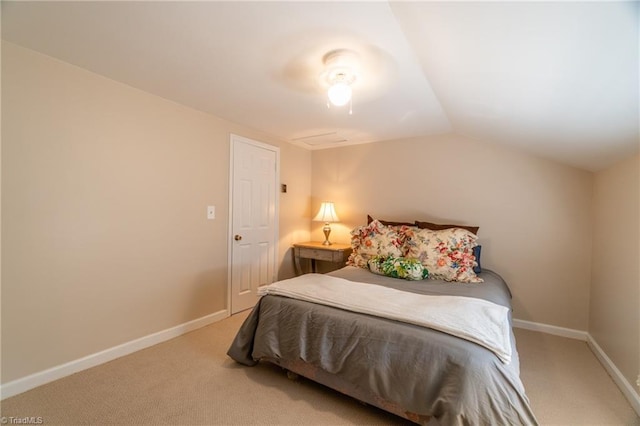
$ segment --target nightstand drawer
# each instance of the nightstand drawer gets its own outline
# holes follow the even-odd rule
[[[301,247],[299,250],[299,256],[303,258],[313,259],[327,261],[331,262],[338,261],[342,258],[342,253],[335,253],[338,254],[336,261],[333,252],[326,250],[314,249]]]
[[[321,242],[307,242],[305,243],[297,243],[293,245],[294,263],[294,267],[296,274],[302,273],[300,259],[310,259],[313,272],[317,272],[316,261],[329,262],[338,267],[343,267],[352,251],[350,244],[344,244],[334,243],[330,245],[325,245]]]

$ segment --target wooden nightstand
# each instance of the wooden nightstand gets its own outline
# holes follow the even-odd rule
[[[344,265],[352,251],[351,246],[348,244],[333,243],[330,245],[323,245],[322,242],[306,242],[293,244],[294,260],[294,266],[296,275],[300,275],[302,271],[300,264],[300,258],[311,259],[312,269],[314,273],[317,271],[316,262],[317,260],[330,262],[342,265]]]

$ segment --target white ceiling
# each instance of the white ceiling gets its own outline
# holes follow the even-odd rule
[[[453,132],[474,138],[506,144],[583,169],[596,171],[639,151],[639,30],[640,8],[638,2],[178,2],[151,1],[135,2],[2,2],[2,38],[160,96],[312,149]],[[358,53],[360,73],[353,87],[353,116],[346,107],[327,109],[324,84],[319,77],[323,70],[322,57],[331,50],[347,48]]]

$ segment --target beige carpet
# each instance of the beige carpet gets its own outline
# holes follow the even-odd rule
[[[1,417],[42,417],[44,424],[75,425],[131,424],[148,425],[170,424],[175,425],[270,425],[283,424],[287,425],[406,424],[403,420],[372,407],[366,406],[307,380],[292,381],[277,367],[265,365],[249,368],[238,365],[226,357],[225,353],[236,331],[245,317],[243,313],[172,340],[40,387],[2,402]],[[534,410],[541,424],[574,425],[640,425],[640,420],[585,343],[523,330],[516,330],[518,348],[522,359],[522,377]]]

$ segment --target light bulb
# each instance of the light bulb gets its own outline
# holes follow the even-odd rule
[[[349,102],[351,98],[352,94],[352,90],[349,84],[342,82],[336,82],[329,88],[328,93],[328,97],[332,104],[336,106],[342,106]]]

